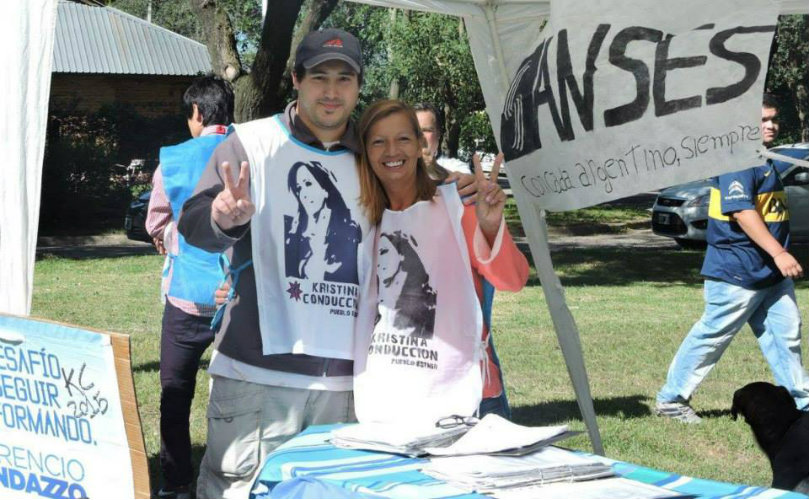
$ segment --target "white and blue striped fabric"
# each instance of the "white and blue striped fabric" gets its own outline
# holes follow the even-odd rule
[[[332,431],[336,426],[312,426],[277,449],[266,458],[250,498],[488,498],[473,492],[454,487],[419,472],[428,460],[381,453],[337,448],[328,442]],[[763,487],[754,487],[695,478],[656,470],[623,462],[597,457],[611,465],[618,476],[669,489],[691,498],[809,498],[797,493]]]

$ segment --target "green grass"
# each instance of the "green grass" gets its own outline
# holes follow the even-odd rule
[[[567,300],[578,325],[605,450],[610,457],[687,475],[757,485],[769,485],[770,473],[766,458],[757,448],[747,424],[731,420],[728,412],[733,391],[751,381],[772,379],[751,331],[743,329],[693,399],[693,405],[705,418],[699,426],[688,426],[653,416],[651,408],[670,361],[684,335],[702,312],[702,287],[698,272],[702,257],[700,252],[594,249],[554,253],[554,263],[566,289]],[[132,338],[133,369],[152,476],[157,467],[159,393],[158,362],[161,307],[157,294],[162,257],[154,256],[82,260],[47,258],[36,263],[33,316],[129,334]],[[498,293],[494,309],[494,330],[516,422],[533,425],[568,423],[575,429],[585,430],[539,284],[533,279],[522,293]],[[192,421],[192,438],[199,458],[204,443],[207,376],[200,371]],[[809,286],[805,279],[798,284],[798,304],[805,306],[809,301]],[[569,446],[589,450],[589,443],[585,434],[565,443]],[[802,262],[809,263],[809,248],[803,247],[798,253]]]
[[[547,219],[549,226],[563,226],[571,224],[609,224],[632,223],[642,221],[648,221],[650,217],[649,212],[644,209],[629,207],[605,207],[595,206],[576,210],[561,212],[548,212]]]
[[[546,218],[550,231],[577,234],[606,233],[622,232],[626,230],[627,226],[646,225],[650,224],[650,215],[648,211],[635,205],[600,205],[576,210],[560,212],[547,212]],[[524,235],[516,204],[513,198],[509,198],[506,203],[504,215],[512,234],[519,235]]]
[[[684,336],[703,311],[702,284],[698,274],[702,253],[635,249],[628,255],[626,250],[579,250],[554,255],[555,264],[566,289],[567,300],[578,325],[600,429],[607,456],[683,474],[745,484],[768,485],[771,479],[768,461],[756,446],[747,424],[730,419],[729,410],[734,390],[754,380],[773,380],[751,331],[746,327],[740,332],[720,362],[695,394],[692,404],[705,418],[700,426],[688,426],[653,416],[654,395],[663,383],[668,365]],[[564,422],[584,431],[562,356],[539,285],[517,294],[498,294],[495,309],[495,337],[503,364],[516,421],[536,425]],[[798,284],[798,305],[809,303],[809,287],[805,280]],[[582,435],[568,444],[573,447],[587,449],[590,442]],[[809,250],[805,247],[798,252],[802,262],[809,262]]]
[[[46,258],[36,263],[34,294],[32,309],[33,316],[130,335],[133,373],[144,435],[153,487],[157,484],[159,437],[159,347],[162,311],[163,307],[159,299],[159,282],[163,258],[156,255],[146,256],[79,260],[56,258]],[[197,377],[197,389],[192,411],[192,440],[199,459],[205,442],[206,425],[205,414],[208,391],[207,374],[200,370]],[[211,350],[204,355],[203,363],[206,368]]]

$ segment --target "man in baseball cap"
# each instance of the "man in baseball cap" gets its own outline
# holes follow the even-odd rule
[[[310,425],[355,421],[353,394],[353,342],[359,292],[374,279],[372,228],[358,202],[360,190],[355,158],[360,146],[351,116],[358,99],[362,77],[361,46],[355,37],[341,29],[329,29],[308,34],[297,48],[292,80],[298,97],[276,116],[234,125],[235,131],[216,148],[191,198],[185,204],[177,227],[188,243],[211,252],[223,252],[230,261],[230,292],[221,317],[210,363],[211,386],[208,410],[207,445],[197,484],[197,498],[247,497],[264,458],[275,448]]]
[[[362,75],[361,47],[359,41],[351,34],[339,29],[328,29],[310,32],[304,39],[297,48],[295,61],[296,73],[299,66],[305,70],[309,70],[326,61],[339,60],[348,64],[358,75]]]
[[[297,48],[293,79],[298,96],[281,114],[233,126],[235,131],[215,149],[192,196],[184,206],[178,229],[191,245],[226,255],[231,265],[229,298],[223,309],[210,364],[211,386],[208,410],[207,445],[197,484],[197,498],[247,497],[264,458],[279,445],[308,426],[355,421],[352,387],[353,365],[353,336],[359,288],[373,275],[371,227],[358,204],[359,182],[355,161],[360,145],[350,116],[358,101],[362,69],[360,44],[354,36],[340,29],[310,32]]]

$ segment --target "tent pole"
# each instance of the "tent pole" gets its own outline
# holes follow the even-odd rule
[[[540,280],[548,309],[552,319],[555,331],[576,396],[581,415],[586,425],[594,452],[599,455],[605,455],[594,408],[578,328],[566,302],[564,290],[553,267],[548,240],[545,212],[526,202],[521,203],[517,200],[519,211],[524,226],[535,228],[539,231],[526,231],[537,274]]]
[[[547,236],[547,228],[544,211],[536,208],[529,203],[522,203],[515,197],[521,217],[525,226],[537,228],[540,234],[526,232],[529,238],[529,244],[537,272],[541,282],[548,307],[571,381],[573,385],[581,415],[587,427],[594,453],[604,456],[604,451],[595,413],[582,351],[579,333],[573,317],[566,303],[563,288],[553,268]],[[496,54],[500,73],[500,84],[503,95],[507,95],[509,78],[504,62],[504,55],[496,27],[492,0],[489,0],[483,8]]]

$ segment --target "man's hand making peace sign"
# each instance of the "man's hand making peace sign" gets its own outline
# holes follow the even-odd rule
[[[506,195],[497,182],[499,173],[503,160],[503,153],[497,155],[488,179],[482,169],[480,159],[476,153],[473,157],[474,173],[477,184],[476,207],[476,214],[480,228],[490,244],[494,242],[501,224],[506,199]]]
[[[234,185],[232,169],[228,162],[222,162],[221,167],[225,188],[217,195],[212,204],[212,218],[221,229],[225,231],[246,224],[255,212],[255,207],[250,198],[249,186],[250,178],[249,166],[247,162],[241,163],[238,179]]]

